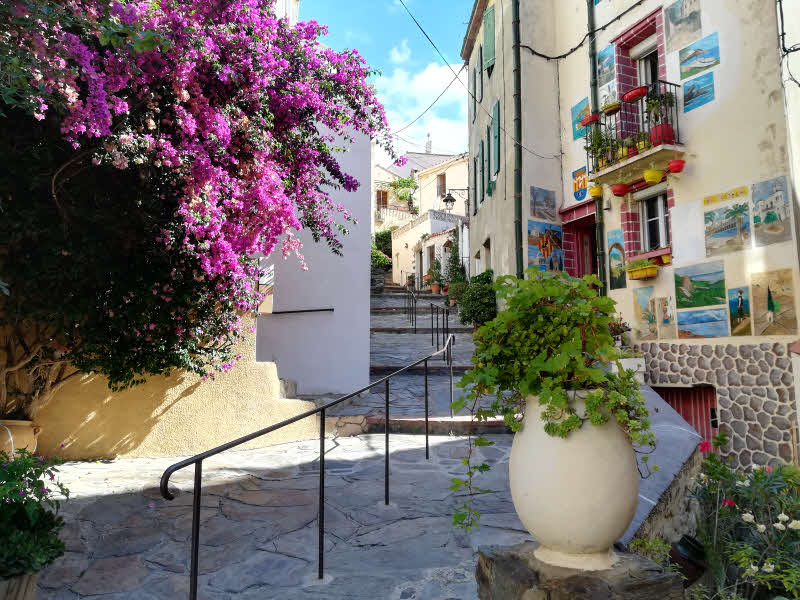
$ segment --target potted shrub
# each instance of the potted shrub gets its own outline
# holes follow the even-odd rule
[[[459,317],[462,324],[472,324],[475,329],[494,318],[497,313],[497,305],[496,294],[492,283],[493,279],[493,271],[490,269],[471,278],[459,301],[460,306]]]
[[[432,293],[436,294],[440,293],[441,286],[442,282],[441,263],[438,258],[433,261],[431,266],[428,271],[429,280],[431,285],[431,289]]]
[[[675,103],[675,97],[673,93],[668,91],[664,92],[660,92],[654,89],[647,94],[645,109],[646,114],[651,124],[650,137],[650,141],[654,146],[666,143],[670,144],[675,142],[674,130],[672,126],[666,119],[668,109],[674,107]]]
[[[450,305],[453,306],[460,302],[463,295],[468,285],[466,281],[457,281],[449,284],[448,294]]]
[[[621,103],[616,97],[612,97],[601,106],[601,111],[607,116],[612,116],[618,112],[621,108]]]
[[[0,548],[0,598],[7,600],[34,600],[36,596],[36,573],[64,553],[64,545],[58,535],[64,520],[58,515],[59,505],[57,494],[68,497],[68,491],[55,478],[60,460],[47,460],[24,449],[18,449],[13,456],[0,450],[0,497],[4,499],[0,504],[0,539],[4,540]]]
[[[467,406],[480,421],[500,413],[515,433],[509,463],[510,488],[515,508],[523,523],[540,545],[534,553],[542,562],[589,569],[605,569],[615,560],[610,548],[628,528],[636,509],[640,477],[634,446],[651,450],[655,443],[644,401],[632,372],[624,370],[617,376],[602,367],[618,358],[608,326],[614,319],[615,301],[596,292],[602,284],[595,275],[578,279],[561,272],[540,272],[529,269],[527,280],[508,276],[499,279],[495,287],[504,310],[479,329],[475,337],[474,370],[468,371],[458,384],[467,394],[452,405],[456,413]],[[453,490],[464,487],[472,491],[475,474],[487,470],[489,466],[472,464],[470,455],[466,480],[454,480]],[[473,527],[477,518],[469,499],[454,516],[456,524]],[[477,408],[485,395],[494,399],[491,409]],[[492,445],[483,436],[474,441],[477,446]]]
[[[407,286],[413,288],[415,284],[415,274],[411,274],[407,276]]]
[[[630,279],[648,279],[656,277],[658,273],[658,267],[652,259],[639,259],[628,262],[624,267]]]

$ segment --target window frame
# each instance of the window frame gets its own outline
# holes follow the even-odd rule
[[[440,173],[436,175],[437,181],[437,196],[441,198],[446,195],[447,191],[446,177],[446,173]]]
[[[669,218],[670,218],[669,211],[667,194],[666,190],[657,190],[653,193],[639,199],[640,207],[639,207],[641,243],[640,252],[645,253],[669,246],[671,243],[671,236]],[[653,247],[650,240],[649,221],[658,220],[659,241],[659,245]],[[658,212],[656,216],[649,216],[648,203],[654,199],[662,200],[656,204]]]
[[[379,210],[383,208],[388,209],[389,205],[389,195],[387,190],[376,190],[376,206]]]

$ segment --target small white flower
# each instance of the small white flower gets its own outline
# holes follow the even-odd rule
[[[700,473],[699,477],[700,481],[704,483],[706,482],[708,478],[705,473]]]
[[[785,531],[786,528],[782,523],[778,522],[777,522],[773,524],[773,526],[774,528],[780,531]]]
[[[746,480],[742,481],[737,481],[736,484],[737,486],[742,487],[750,487],[750,482],[749,480]]]
[[[773,572],[775,567],[771,563],[767,562],[766,561],[762,567],[762,571],[766,573],[771,573]]]
[[[744,521],[748,523],[753,523],[754,521],[754,517],[751,513],[747,512],[742,515],[743,522]]]
[[[758,524],[756,527],[757,529],[760,533],[764,533],[766,530],[766,526],[762,524]]]
[[[751,564],[748,570],[750,572],[755,573],[759,571],[759,568],[755,564]]]
[[[782,513],[777,516],[779,521],[784,522],[789,521],[790,519],[786,514]]]
[[[800,521],[798,520],[793,520],[788,524],[789,529],[796,530],[800,530]]]

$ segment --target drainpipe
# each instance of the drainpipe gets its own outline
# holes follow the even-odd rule
[[[590,71],[591,77],[590,83],[591,89],[591,108],[593,112],[599,110],[599,99],[597,69],[597,52],[596,37],[593,33],[595,29],[595,23],[594,0],[587,0],[588,19]],[[596,250],[598,265],[598,276],[601,282],[599,293],[603,296],[607,295],[607,290],[605,262],[605,239],[603,197],[595,199]]]
[[[516,276],[521,279],[524,275],[523,259],[522,186],[522,150],[521,143],[522,139],[521,118],[521,71],[520,46],[521,42],[520,29],[520,0],[512,0],[513,68],[513,95],[514,115],[513,124],[515,144],[514,149],[514,195],[516,267]]]

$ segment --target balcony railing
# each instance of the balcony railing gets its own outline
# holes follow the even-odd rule
[[[623,96],[616,111],[607,110],[598,114],[597,120],[586,125],[585,144],[587,155],[587,163],[590,174],[597,174],[640,155],[652,156],[654,149],[682,145],[679,123],[679,85],[659,80],[651,85],[635,88]]]

